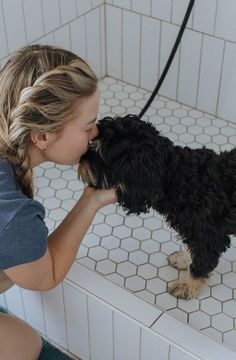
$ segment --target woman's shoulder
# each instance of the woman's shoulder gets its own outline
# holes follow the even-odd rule
[[[18,187],[15,179],[14,170],[8,161],[0,159],[0,251],[0,269],[6,269],[13,266],[36,260],[42,256],[45,252],[47,247],[47,242],[48,230],[44,221],[45,213],[45,209],[37,200],[31,199],[24,194]]]
[[[1,205],[2,201],[0,200],[0,259],[0,271],[10,267],[22,264],[36,260],[45,254],[47,247],[48,230],[44,220],[44,214],[43,207],[36,201],[28,198],[21,201],[18,199],[13,199],[10,201],[5,202],[5,207]],[[16,207],[13,205],[17,203]]]
[[[15,218],[19,218],[20,221],[24,220],[28,222],[30,218],[37,216],[43,221],[45,216],[45,210],[43,206],[38,201],[31,199],[24,194],[20,189],[17,183],[13,167],[6,159],[0,159],[0,236],[4,230],[9,223]]]
[[[4,158],[0,158],[0,193],[3,192],[7,191],[16,190],[18,186],[17,183],[13,166],[11,164],[8,160]]]

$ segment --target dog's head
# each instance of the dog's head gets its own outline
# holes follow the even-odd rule
[[[92,143],[86,154],[82,156],[79,167],[79,174],[83,181],[89,185],[99,189],[108,189],[113,187],[117,188],[118,203],[129,213],[136,213],[147,212],[157,201],[163,195],[162,182],[162,176],[164,169],[164,159],[163,155],[164,149],[161,145],[162,139],[159,133],[151,123],[144,122],[134,115],[128,115],[124,117],[111,118],[107,117],[99,121],[98,125],[99,135]]]

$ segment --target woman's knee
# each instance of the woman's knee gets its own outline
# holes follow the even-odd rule
[[[34,360],[38,359],[40,353],[42,348],[42,340],[38,333],[28,324],[22,320],[5,314],[0,314],[0,336],[1,340],[0,349],[0,359],[3,360],[11,359],[22,360]]]
[[[36,359],[34,360],[38,359],[39,356],[41,352],[42,348],[42,340],[38,333],[33,330],[33,334],[31,336],[31,344],[29,350],[29,359],[31,359],[31,356],[33,360]]]

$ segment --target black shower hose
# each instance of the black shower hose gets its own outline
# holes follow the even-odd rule
[[[170,66],[172,62],[176,52],[181,40],[183,34],[190,15],[194,4],[195,0],[190,0],[188,7],[181,26],[179,32],[168,60],[159,80],[156,86],[146,104],[137,117],[141,119],[144,114],[147,110],[155,97],[157,94],[166,76]]]

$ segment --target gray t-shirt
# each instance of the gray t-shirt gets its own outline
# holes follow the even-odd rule
[[[38,201],[30,199],[21,191],[17,182],[13,168],[7,160],[0,159],[0,270],[2,270],[18,265],[30,262],[38,259],[45,254],[47,247],[47,242],[48,230],[44,221],[45,213],[45,209]]]

